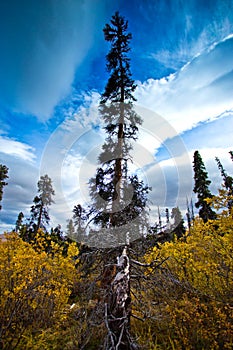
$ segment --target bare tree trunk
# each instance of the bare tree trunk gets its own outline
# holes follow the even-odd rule
[[[127,254],[127,247],[125,247],[123,251],[121,256],[117,258],[117,269],[115,277],[112,282],[110,288],[108,299],[105,305],[105,322],[108,332],[105,345],[105,350],[135,350],[137,347],[133,342],[130,336],[130,322],[131,308],[130,285],[130,265],[129,258]]]

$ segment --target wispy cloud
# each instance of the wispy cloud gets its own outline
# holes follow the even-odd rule
[[[96,91],[84,92],[78,93],[74,88],[72,94],[68,98],[68,110],[65,101],[63,101],[60,113],[64,113],[63,114],[65,118],[62,124],[62,128],[67,131],[73,131],[74,129],[87,127],[90,126],[96,127],[101,125],[102,121],[98,112],[98,108],[100,100],[100,94]]]
[[[59,223],[65,228],[67,219],[71,218],[74,205],[81,203],[87,205],[90,200],[89,196],[88,181],[95,173],[96,168],[98,165],[98,156],[101,151],[101,147],[103,143],[103,133],[100,129],[102,122],[98,110],[100,94],[94,91],[86,93],[78,93],[73,91],[70,102],[63,101],[64,105],[59,107],[57,113],[62,114],[64,109],[65,120],[53,131],[44,149],[39,171],[41,175],[46,173],[52,178],[55,191],[55,203],[51,209],[51,223],[53,226]]]
[[[145,170],[147,179],[149,180],[149,184],[152,188],[152,192],[150,192],[149,197],[151,204],[151,218],[158,221],[157,212],[159,206],[162,214],[161,215],[165,216],[165,208],[171,208],[177,206],[180,208],[184,217],[186,212],[186,199],[189,199],[193,198],[193,202],[196,203],[195,195],[192,190],[194,186],[193,175],[190,171],[192,171],[193,154],[196,148],[194,148],[189,150],[187,154],[178,156],[174,158],[170,158],[159,162],[154,162]],[[232,162],[229,155],[230,147],[223,148],[219,147],[208,147],[200,149],[200,153],[204,162],[209,178],[211,181],[210,189],[213,194],[217,194],[223,182],[222,178],[216,164],[215,157],[219,157],[224,167],[228,174],[232,175]]]
[[[14,156],[22,159],[26,161],[30,161],[31,162],[35,160],[34,148],[26,144],[9,138],[4,136],[0,136],[0,153],[1,153]]]
[[[233,38],[228,36],[228,39],[220,42],[209,51],[203,53],[184,66],[179,72],[170,76],[166,79],[155,80],[151,79],[143,83],[139,82],[136,92],[138,103],[158,113],[166,119],[179,133],[192,128],[200,122],[213,119],[226,110],[232,109],[233,105],[233,81],[232,77],[233,71]]]
[[[26,1],[13,5],[5,3],[1,11],[0,29],[2,34],[0,41],[1,46],[0,69],[0,91],[2,102],[19,112],[35,115],[42,121],[47,120],[51,115],[55,106],[70,90],[75,77],[75,71],[98,42],[99,38],[103,40],[101,31],[105,14],[105,3],[88,0],[80,1],[72,0],[68,2],[62,1],[49,0],[44,3]]]
[[[233,43],[232,38],[228,38],[197,57],[174,75],[158,80],[151,79],[144,83],[139,83],[136,95],[139,105],[136,110],[144,120],[139,139],[134,148],[133,156],[134,162],[133,166],[141,168],[141,173],[143,177],[153,189],[150,196],[155,211],[157,210],[155,206],[170,207],[179,205],[181,209],[185,211],[186,197],[192,197],[192,161],[193,153],[196,147],[201,151],[210,171],[210,177],[214,179],[214,191],[222,183],[213,157],[220,155],[223,160],[227,163],[230,138],[228,132],[223,144],[217,135],[220,128],[217,123],[224,125],[227,129],[231,119],[232,113],[225,111],[232,106],[233,87],[230,79],[227,85],[226,80],[231,76],[233,65],[230,55]],[[71,109],[65,121],[61,124],[48,143],[41,173],[50,173],[53,178],[57,193],[57,207],[53,207],[53,216],[56,217],[56,212],[72,214],[72,204],[80,202],[85,205],[88,201],[88,180],[94,174],[103,139],[99,133],[94,133],[92,120],[99,122],[98,107],[99,95],[95,92],[82,95],[83,104],[78,108]],[[208,142],[203,143],[203,132],[208,136]],[[62,170],[53,172],[57,165]],[[62,183],[62,187],[58,184]]]
[[[105,14],[110,8],[107,1],[62,1],[48,0],[44,6],[39,2],[33,5],[26,0],[13,7],[7,3],[3,7],[0,29],[3,34],[0,40],[1,47],[0,82],[1,105],[9,106],[10,110],[27,113],[31,115],[9,115],[12,127],[14,117],[23,124],[26,117],[35,120],[32,115],[38,117],[39,123],[33,124],[34,132],[32,138],[24,137],[25,143],[18,137],[23,131],[13,132],[18,129],[4,126],[5,131],[0,138],[0,160],[10,168],[9,184],[4,191],[3,208],[1,215],[4,221],[2,227],[14,223],[21,209],[27,217],[36,192],[36,184],[40,175],[48,174],[52,179],[56,194],[50,213],[52,227],[60,223],[65,228],[66,220],[71,217],[74,204],[88,202],[88,181],[98,165],[97,158],[101,150],[104,134],[98,129],[102,122],[98,113],[99,93],[95,91],[84,92],[76,91],[82,84],[82,79],[95,86],[103,85],[104,57],[100,43],[103,38],[102,29],[112,13]],[[144,121],[139,139],[134,148],[134,169],[139,167],[144,178],[153,188],[150,198],[155,213],[157,204],[162,208],[179,205],[185,212],[186,195],[190,196],[192,188],[192,158],[194,150],[198,147],[207,166],[212,182],[211,189],[216,190],[222,180],[213,158],[218,155],[230,174],[229,150],[233,103],[233,37],[229,35],[233,30],[232,0],[215,0],[211,2],[182,1],[166,2],[162,0],[154,2],[145,2],[134,0],[135,7],[124,7],[122,11],[128,11],[130,28],[133,34],[132,70],[140,79],[136,93]],[[45,146],[39,170],[36,163],[35,152],[39,153],[35,130],[37,126],[51,117],[57,104],[56,112],[49,123],[44,123],[43,133],[48,141]],[[54,131],[49,139],[47,127]],[[115,7],[123,2],[117,2],[110,6]],[[54,124],[62,120],[57,129]],[[33,138],[35,148],[29,144]],[[5,112],[4,121],[9,116]],[[163,79],[151,79],[156,76]],[[13,137],[9,136],[11,130]]]
[[[167,68],[175,70],[179,69],[183,64],[204,51],[208,47],[217,41],[218,42],[228,35],[233,32],[233,7],[232,2],[228,0],[224,1],[216,0],[210,3],[191,1],[180,1],[171,3],[159,1],[155,4],[151,5],[149,17],[153,16],[156,10],[158,18],[157,22],[163,21],[168,24],[165,28],[161,25],[161,29],[156,27],[158,35],[155,40],[157,44],[151,52],[149,56]]]

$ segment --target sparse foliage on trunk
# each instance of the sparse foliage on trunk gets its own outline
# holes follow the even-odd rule
[[[77,228],[79,239],[85,242],[85,233],[90,245],[94,246],[115,247],[120,246],[125,249],[121,254],[116,250],[114,259],[111,255],[104,263],[103,272],[111,266],[111,273],[115,271],[111,279],[105,284],[106,292],[105,305],[103,309],[107,333],[104,350],[126,349],[135,349],[135,344],[131,338],[130,331],[131,298],[130,285],[130,260],[128,254],[128,247],[131,241],[137,238],[142,238],[148,225],[148,219],[146,207],[147,203],[147,196],[150,189],[140,180],[136,174],[130,174],[129,164],[132,160],[131,151],[133,147],[133,142],[137,140],[138,127],[142,124],[142,119],[135,111],[133,105],[134,98],[133,93],[136,87],[132,78],[128,54],[130,50],[129,44],[132,36],[128,31],[128,23],[117,11],[112,17],[111,22],[104,27],[104,38],[112,45],[106,57],[107,63],[107,69],[110,75],[105,90],[102,95],[99,110],[105,124],[106,140],[102,147],[102,151],[99,157],[99,166],[96,173],[96,177],[89,180],[92,203],[88,209],[84,209],[81,205],[75,205],[73,219]],[[88,228],[88,235],[84,230]]]
[[[232,161],[233,161],[233,151],[229,151],[230,156]]]
[[[225,187],[227,191],[229,196],[232,196],[233,194],[233,177],[227,174],[219,158],[217,156],[215,159],[217,163],[219,169],[224,182],[224,187]],[[233,205],[233,202],[231,198],[228,203],[228,205],[229,211]]]

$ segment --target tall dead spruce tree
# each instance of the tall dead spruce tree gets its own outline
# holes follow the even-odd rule
[[[106,288],[105,309],[105,323],[107,330],[107,336],[105,342],[105,350],[122,350],[135,349],[136,347],[130,336],[129,330],[130,326],[131,303],[130,290],[130,260],[128,250],[129,242],[142,236],[145,231],[147,223],[146,205],[149,188],[140,181],[136,175],[129,175],[128,162],[132,161],[130,153],[133,147],[131,143],[137,139],[138,126],[142,123],[140,116],[133,110],[133,93],[136,87],[131,77],[130,64],[128,53],[130,51],[129,44],[132,35],[127,32],[128,23],[117,11],[113,16],[110,23],[103,28],[105,40],[111,43],[111,48],[106,57],[108,70],[110,76],[101,99],[99,110],[104,121],[107,137],[99,157],[100,166],[97,170],[96,177],[90,180],[90,193],[93,203],[88,210],[83,210],[77,219],[81,222],[87,222],[93,224],[88,235],[88,244],[104,248],[115,247],[121,247],[122,254],[113,262],[110,257],[105,266],[111,266],[111,271],[115,271]]]

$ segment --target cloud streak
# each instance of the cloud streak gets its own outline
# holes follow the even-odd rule
[[[0,136],[0,153],[7,154],[5,155],[10,155],[23,159],[23,160],[31,162],[35,160],[34,149],[34,148],[24,143],[14,140],[11,139],[7,137]]]
[[[136,96],[138,103],[157,112],[161,115],[180,133],[192,128],[200,122],[211,120],[219,116],[223,112],[233,108],[233,37],[229,37],[217,44],[209,50],[195,58],[183,67],[179,72],[168,77],[158,80],[150,79],[143,83],[138,82],[138,87],[136,91]]]
[[[233,6],[230,0],[223,1],[217,0],[211,2],[187,1],[183,0],[178,2],[174,1],[170,2],[159,1],[151,5],[149,9],[150,13],[147,12],[147,18],[152,22],[151,17],[158,17],[156,23],[160,24],[159,29],[156,25],[156,44],[149,56],[164,67],[169,68],[172,70],[177,70],[194,56],[203,52],[209,46],[215,42],[224,39],[228,34],[233,32]],[[169,23],[166,27],[162,26],[162,22]],[[155,28],[152,25],[152,30]]]
[[[79,202],[88,203],[88,179],[94,174],[104,135],[98,110],[99,95],[97,91],[81,92],[81,88],[93,87],[101,90],[107,78],[104,74],[104,54],[102,29],[112,13],[105,15],[110,9],[107,1],[48,0],[44,3],[23,0],[13,6],[8,2],[1,3],[0,28],[1,32],[0,83],[1,106],[12,113],[1,112],[4,121],[9,120],[9,124],[4,126],[0,142],[2,162],[10,168],[9,184],[4,192],[3,210],[1,214],[3,220],[2,227],[10,227],[21,210],[28,216],[36,190],[36,184],[40,175],[48,174],[52,178],[56,193],[55,202],[50,211],[52,227],[60,223],[65,230],[67,219],[71,217],[73,205]],[[195,149],[199,149],[213,181],[212,187],[215,191],[221,182],[214,159],[217,154],[230,173],[228,153],[231,138],[231,126],[233,115],[233,37],[223,38],[233,31],[233,20],[232,1],[217,0],[210,2],[184,1],[165,2],[161,0],[154,2],[134,0],[135,7],[124,1],[123,14],[129,19],[130,30],[133,34],[132,49],[132,71],[139,80],[136,95],[139,105],[145,107],[141,115],[144,120],[141,133],[133,152],[134,168],[140,167],[140,173],[153,188],[151,195],[153,216],[157,210],[156,205],[162,207],[179,205],[184,213],[187,194],[191,196],[192,174],[192,156]],[[46,142],[39,170],[36,162],[35,151],[38,155]],[[123,2],[117,1],[110,7],[115,9]],[[154,117],[156,111],[160,118]]]
[[[222,159],[226,160],[229,146],[228,133],[224,144],[225,148],[221,148],[221,141],[217,135],[219,130],[218,123],[228,125],[231,119],[231,113],[221,114],[232,105],[233,87],[231,81],[228,86],[226,82],[230,75],[233,66],[230,55],[233,43],[232,38],[228,38],[196,58],[175,74],[169,77],[158,80],[151,79],[144,83],[140,82],[136,93],[139,104],[146,106],[146,109],[139,106],[137,110],[144,120],[141,134],[133,153],[134,165],[142,168],[141,173],[153,190],[150,196],[154,209],[152,216],[156,214],[156,204],[162,207],[173,207],[178,205],[185,212],[186,196],[191,197],[193,185],[192,180],[192,157],[196,146],[201,151],[205,146],[204,160],[211,164],[209,168],[215,181],[215,190],[222,183],[217,174],[218,170],[214,163],[214,157],[220,154]],[[51,210],[54,224],[59,217],[58,222],[63,223],[63,228],[66,219],[72,216],[72,206],[80,202],[85,205],[88,203],[88,181],[97,166],[97,159],[103,139],[101,133],[93,131],[93,126],[99,123],[98,107],[99,93],[93,92],[78,97],[74,95],[74,104],[68,112],[65,120],[52,135],[46,147],[40,170],[41,174],[47,173],[53,178],[56,193],[55,204]],[[77,110],[76,106],[76,98],[81,98],[83,103]],[[205,144],[201,144],[203,137],[202,128],[207,136]],[[213,149],[215,137],[218,142],[217,146]],[[153,112],[153,110],[160,111],[160,116]],[[207,154],[212,160],[206,158]],[[224,61],[218,62],[223,57]]]
[[[47,120],[51,115],[55,106],[69,91],[75,75],[75,70],[83,61],[89,52],[98,41],[96,37],[96,27],[97,32],[101,31],[103,18],[105,11],[102,3],[89,0],[81,1],[72,0],[68,2],[62,0],[58,2],[54,0],[49,0],[45,2],[33,2],[24,0],[20,3],[15,2],[13,7],[10,1],[2,4],[0,26],[1,36],[0,43],[1,47],[0,82],[0,94],[4,103],[17,111],[37,116],[42,121]]]

